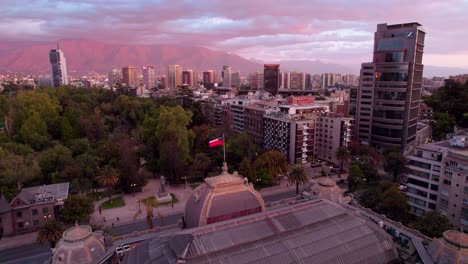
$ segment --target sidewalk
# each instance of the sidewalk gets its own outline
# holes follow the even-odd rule
[[[33,233],[29,233],[7,237],[2,237],[0,240],[0,250],[4,250],[5,249],[24,245],[33,244],[37,242],[36,240],[37,236],[37,232],[31,232]]]
[[[160,186],[159,179],[151,179],[145,187],[144,187],[142,192],[131,194],[124,194],[123,198],[125,202],[125,206],[111,209],[102,209],[100,215],[99,206],[108,199],[107,197],[102,199],[95,203],[95,212],[91,215],[90,222],[94,224],[102,224],[106,226],[119,225],[133,222],[137,220],[146,218],[145,204],[139,204],[138,201],[141,198],[146,198],[150,196],[157,196],[158,191]],[[153,212],[156,217],[159,213],[163,215],[167,215],[179,212],[184,211],[186,202],[189,198],[192,192],[191,187],[183,185],[175,186],[169,185],[171,186],[167,186],[167,192],[175,194],[179,202],[176,203],[157,207],[153,209]]]

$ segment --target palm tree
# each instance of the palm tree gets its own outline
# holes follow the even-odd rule
[[[60,239],[62,235],[65,230],[64,224],[61,222],[55,219],[52,219],[48,220],[42,225],[38,231],[37,237],[37,241],[41,243],[45,242],[49,242],[51,248],[54,248],[56,244]]]
[[[296,186],[296,195],[300,194],[299,193],[299,186],[308,183],[308,178],[305,173],[304,169],[300,163],[299,165],[295,165],[292,170],[288,177],[288,180],[290,184],[295,184]]]
[[[343,171],[343,165],[344,161],[350,158],[350,154],[349,150],[345,147],[342,146],[342,147],[337,148],[336,152],[335,153],[335,157],[340,160],[341,160],[340,171]]]
[[[112,188],[118,181],[118,172],[113,168],[109,166],[105,166],[107,167],[104,167],[101,173],[96,179],[99,185],[103,187],[107,187],[108,189],[109,200],[111,203],[112,192]]]
[[[148,227],[148,229],[153,229],[153,216],[154,218],[153,211],[153,206],[157,204],[156,198],[153,196],[148,197],[143,199],[142,200],[145,205],[146,209],[146,219]]]
[[[211,159],[204,153],[197,153],[195,156],[193,163],[194,168],[197,170],[201,171],[203,174],[203,179],[205,179],[207,175],[208,169],[211,167],[212,163]]]

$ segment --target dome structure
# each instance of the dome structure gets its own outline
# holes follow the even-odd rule
[[[442,238],[434,239],[428,246],[427,250],[431,257],[434,263],[445,264],[455,264],[468,263],[468,234],[461,232],[453,230],[449,230],[444,232]]]
[[[90,263],[105,253],[105,249],[102,231],[92,232],[91,226],[79,225],[75,225],[75,226],[65,231],[61,239],[53,251],[52,264],[58,264],[62,263],[73,264]]]
[[[232,174],[228,173],[227,164],[223,163],[223,172],[218,176],[206,178],[204,183],[198,186],[194,191],[187,202],[185,210],[185,224],[188,228],[200,226],[260,212],[265,210],[265,204],[261,196],[248,181],[236,172]]]
[[[310,187],[310,197],[314,199],[323,199],[331,201],[338,203],[347,202],[347,199],[343,196],[344,190],[339,187],[336,185],[336,181],[332,179],[327,177],[323,177],[318,180],[314,185]]]

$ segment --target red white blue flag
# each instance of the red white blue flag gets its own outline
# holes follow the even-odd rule
[[[222,137],[209,141],[209,147],[212,148],[210,147],[222,146],[223,144],[223,138]]]

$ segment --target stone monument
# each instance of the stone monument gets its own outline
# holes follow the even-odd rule
[[[165,203],[170,202],[172,201],[172,197],[166,190],[166,181],[164,176],[161,176],[160,179],[160,186],[158,194],[156,197],[157,202],[160,203]]]

